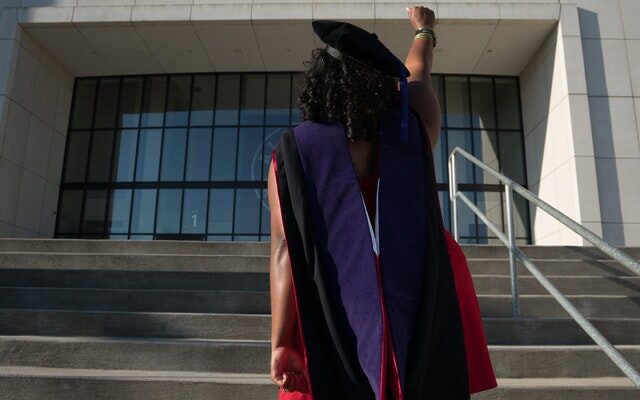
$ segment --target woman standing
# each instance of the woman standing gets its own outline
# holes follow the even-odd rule
[[[278,385],[280,399],[358,399],[367,400],[468,399],[470,394],[496,386],[471,278],[462,251],[444,228],[436,190],[432,151],[440,132],[440,107],[429,80],[436,39],[434,14],[429,8],[414,6],[406,9],[411,25],[416,31],[405,63],[400,62],[374,35],[348,23],[329,20],[313,21],[314,31],[326,45],[324,49],[315,49],[303,82],[299,100],[304,122],[284,133],[272,153],[268,182],[271,217],[271,253],[270,276],[272,327],[271,380]]]

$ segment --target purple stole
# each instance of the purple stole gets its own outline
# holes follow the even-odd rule
[[[314,234],[327,279],[328,295],[334,304],[339,304],[343,309],[339,312],[348,331],[351,345],[356,349],[359,362],[375,394],[375,399],[380,399],[384,321],[381,305],[381,293],[384,300],[401,383],[404,388],[407,359],[413,331],[419,309],[425,270],[428,265],[425,244],[427,232],[425,205],[433,194],[425,192],[425,147],[415,118],[409,118],[408,145],[401,142],[394,119],[381,118],[379,132],[381,141],[380,170],[377,191],[376,221],[369,221],[352,162],[346,137],[341,124],[329,125],[306,121],[293,128],[303,173],[307,200]]]

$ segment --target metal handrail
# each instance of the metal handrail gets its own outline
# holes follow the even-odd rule
[[[457,226],[457,199],[460,198],[498,237],[508,247],[509,253],[512,301],[512,312],[514,317],[519,318],[520,314],[516,259],[520,260],[523,264],[542,285],[560,304],[578,324],[603,350],[633,383],[640,390],[640,374],[602,334],[551,282],[516,245],[515,236],[513,210],[513,191],[515,191],[591,243],[603,252],[616,260],[636,274],[640,276],[640,263],[622,251],[616,248],[597,235],[553,207],[514,181],[494,169],[459,147],[455,147],[448,157],[449,177],[449,194],[452,205],[452,222],[454,238],[459,241]],[[487,216],[475,206],[467,196],[457,190],[455,155],[459,154],[498,179],[505,185],[505,204],[507,208],[507,235],[489,220]]]

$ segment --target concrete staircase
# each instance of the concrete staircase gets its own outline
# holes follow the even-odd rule
[[[94,400],[113,399],[157,400],[172,399],[277,399],[277,392],[268,377],[270,328],[268,282],[269,243],[162,242],[0,239],[0,399]],[[503,246],[463,246],[471,267],[481,305],[494,366],[499,379],[499,388],[474,396],[474,399],[617,400],[640,399],[640,393],[541,287],[521,266],[522,320],[511,319],[507,253]],[[640,279],[592,248],[524,246],[525,252],[623,353],[636,367],[640,369]],[[640,257],[640,248],[625,248],[634,257]]]

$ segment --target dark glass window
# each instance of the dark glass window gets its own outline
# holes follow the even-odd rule
[[[144,92],[143,96],[141,121],[140,125],[144,127],[155,127],[163,125],[165,109],[165,96],[168,81],[167,76],[146,76],[144,83]]]
[[[526,187],[526,178],[518,80],[512,77],[471,76],[455,75],[432,75],[432,82],[442,106],[442,127],[441,136],[434,151],[437,179],[440,187],[441,205],[446,228],[451,230],[451,214],[448,193],[448,154],[454,147],[460,147]],[[472,200],[477,207],[487,215],[492,222],[506,231],[506,219],[503,203],[504,188],[497,179],[466,161],[458,161],[457,169],[459,190]],[[458,227],[461,243],[497,243],[499,239],[461,202],[458,211]],[[523,199],[516,195],[515,220],[517,242],[521,244],[530,243],[529,211]]]
[[[140,120],[140,111],[143,92],[143,77],[127,77],[122,80],[121,86],[120,103],[118,111],[117,127],[127,128],[132,127],[138,127]]]
[[[141,129],[139,136],[136,170],[136,181],[157,181],[159,168],[161,143],[162,143],[162,129]]]
[[[238,241],[270,240],[270,220],[266,181],[272,151],[283,132],[303,121],[297,104],[302,74],[297,72],[246,72],[76,78],[62,182],[56,236],[144,240],[170,238],[218,241]],[[432,85],[440,100],[442,112],[441,136],[433,151],[441,207],[446,228],[450,230],[451,214],[448,193],[448,153],[456,146],[461,147],[526,187],[526,180],[518,80],[512,77],[502,77],[432,74]],[[458,166],[460,188],[496,224],[504,229],[503,188],[496,179],[466,161]],[[459,231],[462,243],[491,243],[497,240],[465,205],[459,207]],[[515,220],[518,242],[528,243],[530,238],[528,208],[523,200],[516,195]]]

